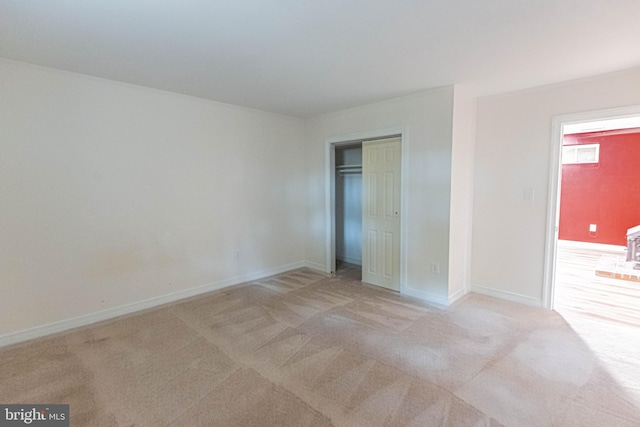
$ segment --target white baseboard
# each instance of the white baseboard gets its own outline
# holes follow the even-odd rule
[[[183,290],[112,308],[27,329],[3,335],[0,335],[0,348],[5,346],[66,331],[75,328],[106,320],[188,298],[227,287],[263,278],[308,266],[307,262],[302,261],[285,265],[200,286]]]
[[[529,296],[488,287],[476,284],[471,284],[471,292],[485,295],[509,301],[523,304],[529,306],[540,308],[544,306],[543,301]]]
[[[403,294],[415,298],[423,300],[429,303],[444,307],[447,307],[449,304],[449,299],[445,297],[435,294],[428,292],[407,287],[400,292]]]
[[[400,292],[405,295],[420,299],[432,304],[444,307],[448,307],[450,306],[461,298],[468,293],[468,290],[464,287],[448,297],[439,295],[425,291],[419,290],[412,288],[406,288]]]
[[[326,271],[326,266],[324,265],[309,261],[307,261],[303,264],[308,268],[326,274],[327,274],[331,273]]]
[[[459,290],[448,297],[448,304],[449,306],[453,304],[464,296],[468,293],[468,289],[466,287],[459,289]]]

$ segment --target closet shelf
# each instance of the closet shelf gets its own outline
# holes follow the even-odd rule
[[[351,174],[361,174],[362,172],[362,165],[341,165],[336,167],[337,170],[340,175]]]

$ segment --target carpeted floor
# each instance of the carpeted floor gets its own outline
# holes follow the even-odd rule
[[[72,426],[531,426],[637,426],[640,422],[640,361],[628,354],[638,354],[639,341],[618,342],[639,337],[636,327],[629,329],[629,335],[612,335],[586,323],[583,328],[569,325],[559,314],[472,294],[446,311],[345,277],[329,278],[305,269],[207,294],[191,300],[88,327],[65,334],[0,349],[0,403],[70,403]]]

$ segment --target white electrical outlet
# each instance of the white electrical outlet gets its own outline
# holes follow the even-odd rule
[[[597,224],[590,224],[589,227],[589,232],[593,233],[597,232]]]

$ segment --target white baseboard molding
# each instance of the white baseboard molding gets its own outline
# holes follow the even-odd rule
[[[532,297],[516,293],[511,292],[488,287],[476,284],[471,284],[471,292],[485,295],[509,301],[523,304],[529,306],[540,308],[544,306],[543,301]]]
[[[432,304],[444,307],[447,307],[449,304],[449,299],[440,295],[439,295],[425,291],[419,290],[412,288],[406,287],[405,289],[401,290],[401,294],[409,296],[415,298],[420,299]]]
[[[468,289],[463,288],[448,297],[436,294],[429,292],[407,287],[403,290],[400,290],[402,294],[426,301],[426,302],[443,307],[449,307],[457,301],[468,293]]]
[[[307,262],[302,261],[264,270],[253,273],[179,291],[96,312],[35,327],[3,335],[0,335],[0,347],[6,346],[66,331],[75,328],[87,325],[158,306],[239,284],[256,280],[308,266]]]
[[[448,304],[449,306],[453,304],[457,301],[459,300],[468,293],[468,289],[466,287],[459,289],[459,290],[448,297]]]
[[[310,269],[326,274],[330,274],[330,272],[326,271],[326,266],[324,265],[309,261],[304,262],[304,266]]]

